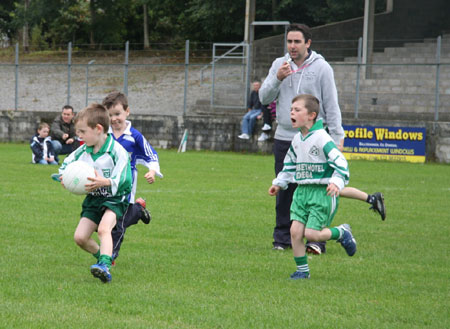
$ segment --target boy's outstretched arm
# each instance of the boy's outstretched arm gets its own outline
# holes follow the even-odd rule
[[[149,170],[144,176],[148,183],[151,184],[155,182],[156,171],[154,170]]]

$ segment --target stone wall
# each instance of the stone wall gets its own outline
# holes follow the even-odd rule
[[[199,115],[177,116],[155,115],[147,116],[139,115],[129,117],[135,127],[142,132],[154,147],[163,149],[178,148],[181,139],[185,129],[188,129],[188,137],[187,150],[203,150],[272,153],[272,142],[257,143],[257,134],[249,140],[241,140],[236,137],[240,134],[240,122],[242,115],[234,115],[213,116]],[[384,121],[377,119],[357,119],[344,118],[345,124],[356,125],[415,126],[421,126],[427,129],[426,143],[427,161],[434,161],[450,163],[450,122],[413,121],[395,120]],[[28,143],[35,131],[40,121],[51,123],[55,116],[55,112],[0,111],[0,142],[23,142]],[[260,132],[262,123],[258,121],[256,131]]]

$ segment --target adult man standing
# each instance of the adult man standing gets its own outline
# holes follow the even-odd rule
[[[291,24],[287,30],[286,38],[288,52],[285,56],[275,59],[259,92],[261,103],[268,104],[277,99],[277,128],[275,133],[273,150],[275,158],[275,172],[276,176],[282,169],[285,156],[294,136],[298,131],[292,128],[290,113],[291,101],[297,94],[312,94],[320,100],[320,112],[319,116],[327,126],[330,135],[337,146],[342,152],[344,141],[344,134],[333,70],[323,57],[310,49],[312,36],[308,26],[301,24]],[[296,188],[296,184],[289,184],[288,189],[278,193],[276,200],[276,224],[273,235],[274,239],[273,245],[275,249],[285,249],[291,246],[290,231],[290,208],[293,193]],[[384,221],[385,211],[383,195],[379,192],[371,195],[353,188],[346,188],[341,191],[341,196],[358,199],[370,203],[373,209],[379,213]],[[325,251],[325,244],[310,244],[308,251],[319,254]]]
[[[75,126],[73,120],[74,116],[74,112],[73,107],[69,105],[65,105],[62,109],[62,113],[55,118],[51,126],[51,131],[52,145],[54,150],[56,154],[56,161],[58,161],[58,154],[69,154],[79,146],[79,142],[76,137]]]

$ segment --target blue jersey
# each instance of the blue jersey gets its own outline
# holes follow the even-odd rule
[[[139,164],[148,168],[148,170],[154,170],[159,177],[163,177],[160,171],[159,160],[157,153],[143,135],[131,125],[131,121],[126,120],[127,127],[120,137],[116,138],[112,132],[111,126],[109,131],[116,141],[122,145],[126,150],[129,153],[131,169],[133,174],[133,187],[131,195],[130,202],[134,204],[134,197],[136,190],[137,172],[136,165]]]

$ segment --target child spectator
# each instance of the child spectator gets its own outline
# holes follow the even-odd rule
[[[55,165],[59,164],[55,160],[55,154],[52,147],[51,138],[49,137],[50,127],[48,123],[42,122],[38,125],[37,133],[31,139],[30,143],[30,147],[32,151],[32,163],[37,164],[41,164],[45,165],[50,164]]]
[[[155,176],[163,177],[160,171],[159,161],[157,153],[141,133],[133,127],[130,121],[126,120],[130,113],[130,109],[126,95],[120,92],[115,91],[106,96],[103,101],[103,104],[109,112],[110,120],[110,125],[109,132],[114,139],[123,146],[130,155],[130,159],[133,183],[132,184],[132,190],[129,199],[130,203],[123,219],[119,220],[116,226],[112,232],[113,242],[113,259],[117,258],[127,228],[132,225],[137,224],[140,219],[146,224],[150,223],[151,217],[150,213],[146,208],[146,201],[141,198],[135,199],[138,172],[136,166],[138,164],[144,165],[149,170],[144,176],[148,183],[151,184],[155,182]]]
[[[244,116],[242,120],[241,127],[241,133],[237,138],[248,140],[253,133],[253,130],[255,125],[256,119],[260,119],[262,115],[263,106],[260,101],[258,92],[261,86],[261,82],[255,80],[252,84],[253,91],[251,93],[248,102],[248,111]]]
[[[318,241],[337,240],[344,248],[349,256],[353,256],[356,251],[356,242],[352,235],[350,227],[347,223],[328,229],[338,208],[339,193],[348,182],[349,176],[348,164],[345,158],[336,146],[333,140],[323,128],[322,119],[316,121],[320,108],[319,100],[312,95],[302,94],[295,97],[292,101],[290,118],[293,127],[300,130],[294,137],[284,161],[284,168],[273,181],[269,191],[269,195],[275,195],[282,189],[286,189],[289,183],[298,183],[290,209],[290,217],[292,222],[290,231],[292,247],[297,270],[291,275],[291,279],[306,279],[310,277],[304,241],[305,236],[309,241]]]
[[[269,139],[270,138],[269,133],[272,129],[272,122],[276,115],[276,101],[271,102],[268,106],[263,106],[263,110],[262,108],[263,114],[263,120],[264,124],[262,128],[262,132],[258,139],[258,141],[265,141]]]
[[[108,134],[110,118],[107,111],[101,104],[93,104],[78,113],[74,119],[77,134],[85,143],[66,157],[59,171],[62,175],[67,165],[74,161],[84,161],[93,166],[96,172],[96,176],[88,179],[92,182],[86,185],[86,190],[89,192],[82,205],[81,217],[75,232],[74,237],[76,244],[86,251],[93,254],[98,262],[90,267],[91,273],[105,283],[110,282],[112,278],[110,272],[112,260],[112,242],[111,231],[115,226],[118,218],[122,217],[128,206],[128,195],[131,191],[132,183],[131,168],[127,151]],[[90,236],[97,230],[100,245]]]

